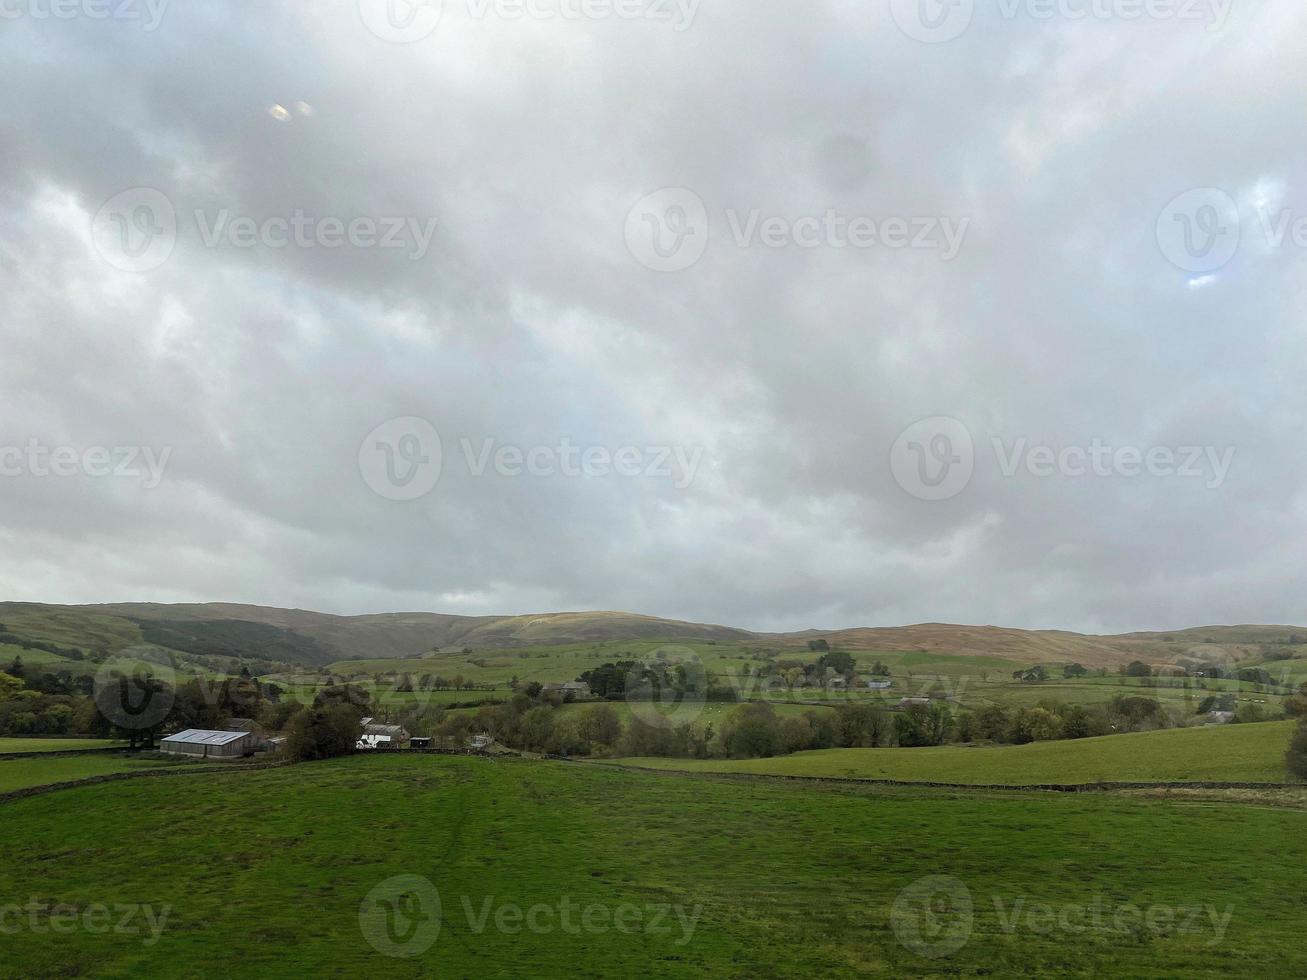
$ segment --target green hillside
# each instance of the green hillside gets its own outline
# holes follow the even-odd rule
[[[1029,785],[1043,783],[1087,783],[1109,781],[1180,781],[1281,782],[1286,780],[1284,756],[1293,727],[1293,722],[1268,723],[1169,730],[1069,741],[1043,742],[1017,746],[983,747],[956,746],[904,749],[831,749],[758,760],[711,760],[649,759],[617,760],[625,764],[654,769],[977,784]]]
[[[0,976],[195,977],[284,977],[290,956],[296,976],[881,976],[936,975],[1296,976],[1307,970],[1300,869],[1307,863],[1307,811],[1228,805],[1190,806],[1106,796],[1000,795],[669,777],[574,764],[509,762],[430,756],[376,756],[225,776],[129,781],[68,790],[2,805],[5,834],[0,836],[0,894],[36,898],[75,910],[104,906],[134,910],[137,933],[75,928],[57,936],[24,927],[6,937]],[[1074,911],[1078,930],[1045,929],[1044,907]],[[932,947],[957,935],[957,948]]]

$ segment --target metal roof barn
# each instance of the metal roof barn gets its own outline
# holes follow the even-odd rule
[[[242,757],[254,751],[254,736],[249,732],[216,731],[190,729],[163,738],[160,743],[160,752],[206,758],[232,759]]]

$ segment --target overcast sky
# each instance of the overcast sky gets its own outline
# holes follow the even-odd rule
[[[909,0],[539,0],[519,18],[512,3],[454,0],[409,9],[405,0],[171,4],[78,0],[57,18],[48,0],[9,0],[0,27],[0,598],[57,602],[227,600],[351,613],[423,610],[472,614],[617,609],[764,629],[958,622],[1108,631],[1231,622],[1307,623],[1303,284],[1307,281],[1307,12],[1300,4],[1174,0],[1093,0],[1060,3]]]

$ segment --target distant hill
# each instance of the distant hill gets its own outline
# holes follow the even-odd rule
[[[79,606],[0,602],[0,623],[18,637],[92,654],[155,645],[189,654],[266,659],[317,667],[340,660],[417,658],[435,649],[489,649],[643,639],[732,642],[799,648],[820,637],[836,648],[1001,657],[1027,663],[1079,662],[1087,666],[1111,666],[1139,659],[1158,665],[1190,659],[1233,661],[1256,657],[1264,646],[1307,641],[1307,626],[1215,626],[1171,632],[1097,636],[1061,631],[936,624],[773,634],[617,612],[573,612],[512,616],[463,616],[433,613],[404,613],[340,616],[309,611],[224,603],[184,604],[125,603]]]

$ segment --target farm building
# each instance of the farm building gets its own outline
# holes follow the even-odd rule
[[[215,759],[238,759],[251,754],[256,750],[256,739],[253,733],[189,729],[161,739],[159,750],[164,753]]]
[[[891,680],[870,680],[866,683],[869,690],[887,690],[893,687],[893,683]]]
[[[472,736],[468,740],[468,746],[474,750],[483,751],[487,749],[491,746],[493,740],[490,735],[481,734]]]
[[[402,726],[392,725],[373,724],[371,718],[363,718],[364,731],[357,744],[358,749],[399,748],[407,745],[410,739],[410,735]]]
[[[544,691],[561,693],[566,697],[579,698],[590,697],[592,692],[588,683],[580,681],[570,681],[565,683],[551,683],[544,686]]]
[[[410,739],[410,748],[417,749],[427,749],[431,747],[432,743],[432,738],[428,737],[414,737]]]

